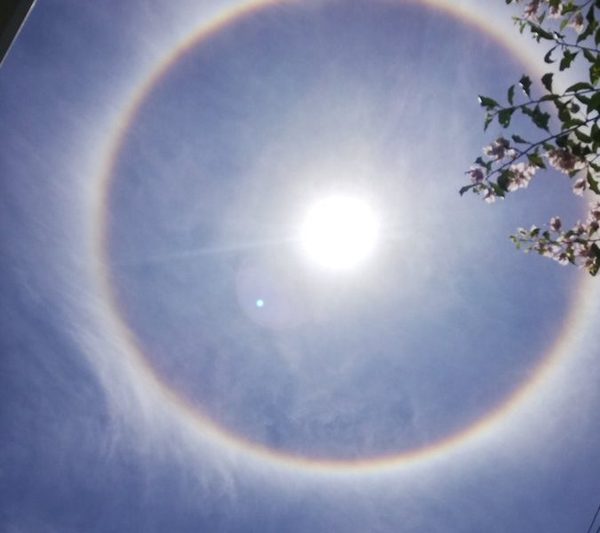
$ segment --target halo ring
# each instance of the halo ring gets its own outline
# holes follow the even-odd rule
[[[109,311],[112,326],[136,371],[144,375],[164,401],[221,446],[225,445],[229,450],[245,454],[268,463],[298,471],[351,474],[395,469],[439,457],[469,442],[491,430],[537,388],[564,355],[572,341],[574,325],[581,321],[585,306],[580,305],[589,282],[579,281],[569,306],[568,314],[554,342],[532,372],[530,378],[522,383],[485,415],[466,427],[437,441],[418,448],[393,454],[361,459],[348,460],[315,459],[274,450],[264,445],[242,439],[234,433],[219,426],[166,385],[145,356],[139,341],[127,325],[121,314],[116,293],[111,281],[108,252],[107,211],[114,168],[127,133],[143,103],[156,85],[185,54],[232,23],[269,6],[296,1],[252,0],[233,8],[228,9],[209,20],[167,53],[150,74],[132,91],[131,96],[124,105],[108,138],[105,154],[97,180],[98,189],[93,221],[94,273],[101,296]],[[412,4],[438,9],[448,15],[490,36],[504,49],[535,70],[539,70],[520,49],[491,25],[463,7],[452,5],[448,0],[407,0]]]

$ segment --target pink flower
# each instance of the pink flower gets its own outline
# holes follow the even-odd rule
[[[483,150],[485,155],[490,158],[496,160],[500,160],[506,157],[514,157],[516,154],[514,150],[510,149],[510,145],[509,141],[504,138],[500,137],[490,145],[485,147]]]
[[[540,0],[532,0],[526,7],[524,11],[524,18],[525,18],[534,22],[537,22],[538,19],[537,14],[540,4]]]
[[[557,258],[560,252],[560,247],[554,244],[551,244],[541,252],[543,256],[555,259]]]
[[[585,27],[583,15],[581,11],[578,11],[570,20],[568,26],[573,28],[577,33],[582,33]]]
[[[595,204],[591,206],[588,216],[588,221],[600,221],[600,202],[596,202]]]
[[[556,257],[555,255],[555,260],[561,265],[566,266],[569,262],[569,260],[568,255],[566,251],[562,251],[564,252],[560,252]]]
[[[585,167],[585,162],[580,158],[569,151],[561,148],[551,150],[546,154],[551,165],[558,170],[564,173],[568,173],[579,170]]]
[[[589,251],[586,245],[582,244],[583,243],[575,242],[577,243],[573,243],[572,250],[575,257],[581,258],[588,257],[589,253]]]
[[[486,188],[484,193],[483,194],[483,198],[486,203],[494,203],[496,200],[496,195],[494,191],[490,188]]]
[[[587,182],[585,178],[578,178],[573,185],[573,193],[579,196],[583,196],[583,194],[587,187]]]
[[[557,19],[561,17],[562,13],[562,4],[558,4],[554,6],[550,6],[549,13],[549,18],[553,19]]]
[[[554,217],[550,219],[550,224],[549,224],[551,229],[556,232],[560,231],[561,227],[562,227],[562,223],[559,217]]]
[[[478,166],[472,166],[468,172],[471,178],[472,183],[475,184],[481,183],[484,180],[485,176],[484,171],[483,173],[483,168]]]
[[[511,174],[511,179],[508,185],[508,190],[513,191],[522,188],[526,188],[531,180],[536,171],[536,166],[522,162],[519,163],[511,165],[509,169]]]

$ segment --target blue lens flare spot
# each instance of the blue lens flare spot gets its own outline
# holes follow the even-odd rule
[[[259,299],[257,300],[256,301],[256,306],[257,308],[261,308],[264,307],[265,303],[264,300],[260,299]]]

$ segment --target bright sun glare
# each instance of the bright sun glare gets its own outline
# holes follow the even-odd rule
[[[377,242],[378,232],[378,222],[375,214],[368,204],[358,198],[345,196],[333,196],[318,201],[309,208],[300,232],[300,239],[304,249],[310,259],[322,267],[333,270],[344,270],[352,268],[363,262],[373,250]]]

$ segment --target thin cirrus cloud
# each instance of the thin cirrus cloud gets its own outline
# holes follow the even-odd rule
[[[593,430],[574,421],[573,410],[586,421],[596,396],[574,361],[591,361],[585,347],[593,314],[589,286],[558,267],[515,254],[503,240],[518,220],[544,220],[562,200],[560,185],[536,205],[520,198],[491,208],[456,194],[465,167],[482,145],[475,93],[491,93],[526,67],[499,42],[447,11],[413,4],[338,2],[258,7],[182,55],[148,91],[126,124],[120,121],[137,89],[126,86],[126,65],[144,81],[168,36],[147,37],[165,11],[165,28],[198,28],[209,16],[154,4],[140,13],[141,24],[131,29],[129,10],[109,34],[132,54],[130,61],[114,48],[97,51],[108,39],[106,23],[91,6],[72,12],[68,30],[57,31],[60,4],[39,5],[2,72],[3,113],[14,134],[3,150],[4,243],[9,255],[2,274],[7,291],[6,367],[13,378],[5,394],[8,426],[2,452],[6,524],[27,531],[33,520],[64,530],[126,530],[131,527],[215,530],[443,530],[524,530],[537,524],[569,530],[587,509],[594,483],[584,469]],[[340,189],[368,197],[382,214],[382,243],[365,268],[334,279],[303,263],[293,236],[309,200]],[[558,356],[536,388],[480,432],[413,463],[401,454],[445,439],[492,413],[544,366],[545,356]],[[560,478],[570,471],[581,486],[580,503],[568,502],[560,519],[551,504]],[[363,471],[352,462],[389,455],[401,457]],[[543,486],[544,490],[526,517],[513,511]],[[60,500],[79,502],[70,523],[56,509]],[[92,217],[105,180],[104,217]],[[565,445],[578,447],[581,460],[560,457]],[[216,16],[228,12],[212,2],[201,9]],[[269,316],[272,301],[291,312],[289,321],[281,310]],[[29,478],[21,475],[31,463],[40,465]],[[91,241],[103,223],[104,242]],[[99,83],[98,71],[119,85]],[[109,494],[114,486],[120,501],[117,505]],[[264,298],[263,308],[245,305]],[[80,48],[68,45],[86,35]],[[474,498],[491,512],[476,509]]]

